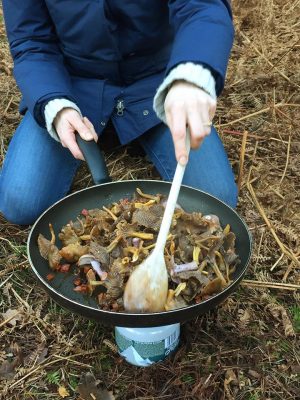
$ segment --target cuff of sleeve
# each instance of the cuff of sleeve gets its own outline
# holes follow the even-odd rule
[[[67,108],[72,108],[76,110],[82,116],[81,112],[77,105],[73,102],[66,99],[65,99],[59,98],[61,99],[56,99],[49,101],[45,107],[44,114],[45,116],[46,128],[52,138],[59,142],[60,142],[60,140],[54,127],[53,122],[57,115],[62,109]]]
[[[169,88],[172,83],[177,80],[184,80],[197,86],[207,92],[215,101],[216,97],[216,88],[215,90],[216,83],[214,78],[209,70],[201,65],[188,62],[189,63],[180,64],[176,67],[172,69],[157,90],[156,94],[154,98],[153,106],[154,110],[159,118],[165,123],[166,123],[164,104]]]

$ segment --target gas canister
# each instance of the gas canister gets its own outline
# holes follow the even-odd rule
[[[180,323],[157,327],[143,328],[137,328],[115,327],[115,338],[118,348],[119,354],[127,360],[131,364],[144,367],[149,366],[164,359],[178,347],[180,332]]]

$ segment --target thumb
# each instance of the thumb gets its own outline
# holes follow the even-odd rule
[[[93,139],[97,142],[98,140],[98,136],[95,130],[93,125],[89,120],[87,117],[83,117],[83,121],[84,123],[88,128],[92,134],[93,135]]]

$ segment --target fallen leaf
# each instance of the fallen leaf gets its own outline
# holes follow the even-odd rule
[[[296,336],[295,335],[295,333],[293,325],[284,307],[280,305],[273,303],[266,305],[265,309],[270,311],[270,312],[275,319],[282,322],[284,328],[285,336],[290,337]]]
[[[70,396],[70,394],[64,386],[59,386],[58,391],[59,395],[63,398]]]
[[[236,385],[238,384],[238,380],[236,375],[234,371],[231,369],[227,369],[225,373],[225,381],[226,385],[228,385],[232,382],[235,386]]]
[[[15,375],[15,369],[19,367],[23,362],[23,356],[22,352],[20,348],[17,344],[13,344],[8,350],[7,348],[6,354],[12,355],[12,359],[8,360],[5,360],[0,366],[0,378],[3,378],[9,380],[13,379]]]
[[[289,369],[290,368],[289,365],[285,364],[279,364],[278,366],[277,364],[277,369],[282,372],[287,373],[287,372]]]
[[[15,326],[17,322],[22,320],[22,311],[20,310],[13,309],[9,309],[4,313],[2,313],[2,315],[4,319],[4,321],[8,321],[7,324],[13,326]]]
[[[300,375],[300,365],[294,364],[295,365],[291,365],[291,369],[293,374],[297,374]]]
[[[226,394],[226,397],[230,400],[234,400],[230,386],[231,382],[233,386],[234,385],[237,385],[238,383],[237,377],[235,373],[232,369],[227,369],[225,373],[224,386],[224,390]]]
[[[80,395],[80,399],[83,400],[115,400],[115,398],[113,394],[105,389],[98,388],[98,386],[97,386],[99,382],[97,381],[92,373],[88,372],[89,373],[83,374],[81,375],[79,384],[77,390],[77,391]]]
[[[41,363],[46,359],[48,353],[48,349],[47,347],[43,349],[39,355],[39,356],[37,360],[36,364],[40,364]]]
[[[282,306],[282,320],[284,328],[286,338],[287,337],[293,337],[296,335],[295,332],[293,325],[285,309]]]
[[[11,361],[5,360],[0,366],[0,377],[5,379],[9,380],[13,378],[15,374],[14,371],[17,365],[15,361]]]
[[[270,311],[271,315],[277,320],[280,321],[281,307],[283,307],[273,303],[270,303],[265,307],[265,311],[266,310]]]
[[[246,310],[240,309],[238,312],[240,323],[239,325],[241,329],[242,329],[246,328],[249,323],[250,319],[251,319],[251,315],[249,310],[247,308]]]
[[[49,348],[45,347],[45,342],[41,342],[34,350],[26,356],[24,360],[24,364],[26,367],[33,364],[38,365],[43,362],[46,358],[48,353],[48,349]]]
[[[260,375],[257,371],[249,369],[248,372],[248,373],[251,377],[255,379],[260,379],[261,377],[261,373]]]

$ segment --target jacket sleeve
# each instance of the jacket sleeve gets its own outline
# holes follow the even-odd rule
[[[55,97],[66,98],[74,102],[71,88],[70,77],[63,64],[63,57],[58,45],[58,40],[44,0],[3,0],[4,17],[10,49],[14,63],[14,75],[18,86],[23,96],[23,100],[27,108],[39,124],[45,126],[42,104]]]
[[[179,64],[189,62],[200,64],[209,69],[214,77],[216,82],[216,94],[220,94],[224,86],[226,71],[234,36],[234,31],[230,6],[228,1],[224,0],[169,0],[169,8],[170,22],[174,29],[175,37],[173,47],[166,74]]]

